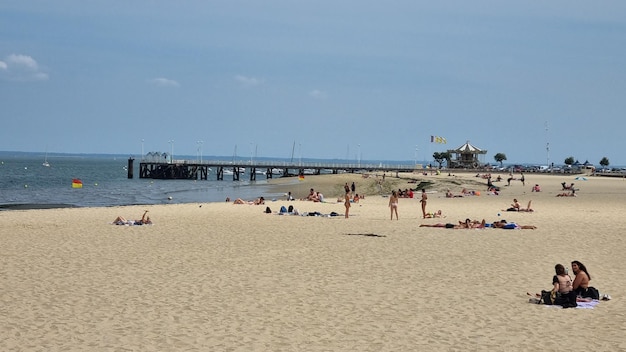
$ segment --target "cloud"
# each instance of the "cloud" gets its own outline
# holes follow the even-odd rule
[[[155,86],[160,87],[179,87],[180,85],[177,81],[164,78],[155,78],[148,81]]]
[[[248,77],[241,75],[237,75],[236,77],[235,75],[235,80],[242,86],[246,88],[255,86],[259,85],[263,83],[262,80],[252,77]]]
[[[19,54],[11,54],[4,59],[4,61],[0,61],[0,79],[16,81],[38,81],[47,80],[49,77],[47,73],[43,72],[36,60],[31,57],[31,56]]]
[[[328,98],[328,94],[326,92],[318,90],[314,90],[310,92],[309,91],[309,96],[315,99],[318,99],[323,100]]]

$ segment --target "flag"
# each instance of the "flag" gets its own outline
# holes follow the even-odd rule
[[[82,188],[83,185],[81,180],[79,179],[73,179],[72,182],[72,188]]]
[[[447,142],[445,138],[440,136],[432,136],[431,134],[431,143],[446,144]]]

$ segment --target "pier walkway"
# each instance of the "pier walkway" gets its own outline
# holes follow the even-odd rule
[[[343,163],[291,162],[269,161],[234,161],[208,160],[204,161],[190,160],[174,160],[170,162],[158,162],[141,160],[139,167],[139,178],[160,179],[176,179],[207,180],[209,173],[215,173],[218,180],[224,180],[225,175],[232,175],[232,180],[239,181],[242,176],[247,174],[250,181],[255,181],[258,174],[268,178],[287,176],[347,173],[370,172],[376,171],[392,173],[411,172],[415,171],[415,165],[405,164],[391,164]],[[134,158],[128,158],[128,178],[133,178],[133,170]]]

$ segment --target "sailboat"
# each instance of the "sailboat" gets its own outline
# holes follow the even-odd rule
[[[45,158],[43,163],[41,164],[46,167],[50,167],[50,163],[47,161],[47,157],[48,153],[46,149],[46,151]]]

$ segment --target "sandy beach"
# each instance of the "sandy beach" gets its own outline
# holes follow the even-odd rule
[[[575,175],[525,174],[525,186],[518,180],[496,182],[502,189],[499,195],[486,194],[486,181],[472,174],[387,175],[381,189],[381,177],[346,174],[272,180],[277,190],[302,199],[311,187],[325,194],[325,203],[279,198],[262,206],[221,203],[0,211],[0,301],[0,351],[501,351],[626,350],[626,310],[623,297],[626,279],[621,273],[625,251],[623,215],[626,211],[626,183],[625,179],[587,176],[585,180],[574,180]],[[550,288],[556,262],[567,266],[576,259],[588,266],[592,285],[613,298],[599,303],[594,309],[562,309],[529,303],[527,294]],[[445,218],[422,219],[418,196],[399,200],[399,220],[391,220],[387,197],[392,189],[415,187],[420,182],[429,182],[427,211],[441,210]],[[301,212],[344,213],[343,204],[336,202],[345,182],[354,183],[365,198],[351,206],[350,217],[296,216],[263,213],[267,205],[276,213],[282,205],[295,207]],[[419,224],[454,223],[469,218],[491,222],[500,220],[538,226],[535,230],[472,229],[419,228]],[[146,208],[154,223],[146,226],[119,226],[110,224],[118,215],[139,219]],[[575,183],[578,197],[559,197],[561,182]],[[524,208],[531,199],[534,212],[505,212],[516,197]],[[462,188],[480,191],[480,196],[445,198],[447,188],[458,195]],[[542,192],[530,192],[533,184],[540,184]]]

